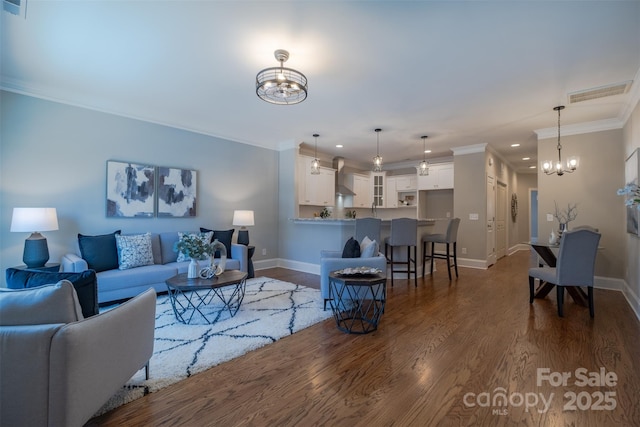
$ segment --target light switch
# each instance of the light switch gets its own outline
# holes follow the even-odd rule
[[[478,220],[479,218],[479,214],[477,213],[470,213],[469,215],[469,219],[472,220]]]
[[[553,222],[553,215],[551,214],[546,214],[547,216],[547,221],[549,222]]]

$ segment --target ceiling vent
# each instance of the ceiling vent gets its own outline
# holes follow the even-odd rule
[[[633,82],[633,79],[628,81],[614,84],[575,92],[568,94],[569,102],[572,104],[595,99],[627,93]]]

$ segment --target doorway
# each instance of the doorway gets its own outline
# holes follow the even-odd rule
[[[506,184],[498,181],[497,190],[496,225],[495,223],[496,231],[496,256],[498,260],[506,255],[507,239],[507,188]]]
[[[529,204],[530,208],[529,215],[529,241],[536,241],[538,237],[538,192],[537,188],[529,188]]]
[[[495,217],[496,195],[495,181],[494,177],[487,175],[487,215],[486,219],[487,227],[486,239],[487,267],[488,267],[496,263],[496,252]]]

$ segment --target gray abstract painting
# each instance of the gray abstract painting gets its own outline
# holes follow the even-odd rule
[[[107,161],[107,184],[106,211],[107,217],[143,217],[141,218],[153,217],[154,213],[155,167],[153,166],[136,164],[127,162],[111,161]]]
[[[158,201],[158,217],[192,217],[196,216],[196,194],[197,172],[193,170],[164,167],[158,167],[158,185],[157,189]]]

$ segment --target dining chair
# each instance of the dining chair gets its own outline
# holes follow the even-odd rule
[[[381,243],[380,238],[381,218],[366,217],[364,218],[357,218],[355,221],[355,237],[358,242],[362,242],[365,236],[370,238],[368,239],[375,240],[379,244]]]
[[[580,286],[586,286],[588,291],[588,301],[590,316],[594,317],[593,289],[595,262],[599,242],[601,235],[591,230],[585,229],[567,231],[563,234],[555,267],[534,267],[529,269],[530,304],[534,299],[534,284],[536,279],[556,285],[557,293],[558,315],[563,318],[563,304],[565,287],[575,287],[581,292]]]
[[[446,259],[449,278],[452,281],[451,268],[455,268],[456,278],[458,277],[457,250],[457,234],[460,222],[460,218],[453,218],[448,221],[446,232],[443,234],[426,234],[421,237],[423,254],[422,271],[423,278],[425,273],[425,263],[426,259],[430,259],[431,263],[430,269],[430,273],[433,274],[434,258],[441,259]],[[435,253],[435,243],[446,244],[446,253],[444,254]],[[427,251],[427,244],[431,243],[431,248],[430,255]],[[451,263],[451,259],[453,259],[453,266]],[[453,250],[451,254],[451,249]]]

